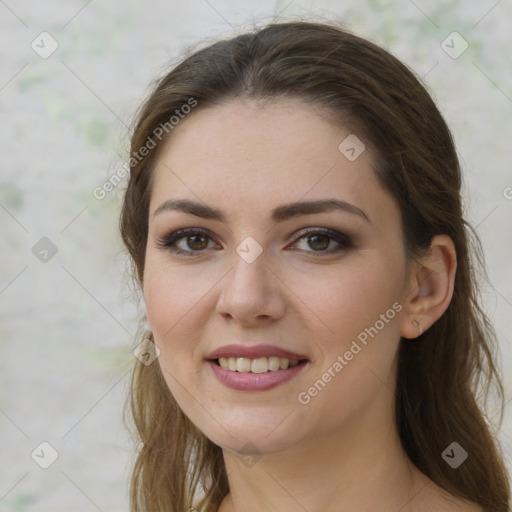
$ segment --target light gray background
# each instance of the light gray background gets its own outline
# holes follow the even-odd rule
[[[485,307],[498,329],[508,400],[512,398],[512,353],[509,328],[512,311],[511,221],[512,207],[512,179],[510,169],[512,98],[511,33],[512,3],[503,1],[309,1],[302,0],[239,2],[226,0],[156,1],[0,0],[0,111],[2,127],[0,177],[0,511],[127,511],[127,482],[132,461],[132,445],[122,423],[122,410],[133,359],[132,340],[137,312],[130,289],[123,277],[126,266],[117,230],[120,192],[113,192],[100,202],[92,192],[126,161],[127,128],[151,81],[193,43],[230,36],[273,19],[288,20],[301,16],[343,20],[351,30],[384,46],[422,76],[454,133],[464,169],[467,215],[483,241],[491,283],[484,287]],[[45,471],[30,456],[43,440],[50,443],[58,453],[58,459]],[[457,59],[447,54],[442,42],[456,30],[470,46]],[[512,402],[508,403],[501,438],[507,451],[507,464],[512,467]],[[49,237],[58,252],[44,263],[31,250],[42,237]],[[39,35],[46,30],[59,45],[54,53],[43,60],[31,46],[48,51],[52,40]],[[49,461],[50,451],[43,447],[35,451],[34,459]],[[464,47],[452,37],[446,40],[457,52]]]

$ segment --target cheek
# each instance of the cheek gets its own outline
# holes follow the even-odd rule
[[[153,263],[150,257],[147,263],[144,278],[144,287],[143,291],[147,314],[148,322],[155,336],[155,341],[165,345],[175,338],[178,332],[183,335],[183,329],[189,325],[190,321],[202,308],[217,279],[213,272],[207,274],[191,267],[174,266],[158,261]],[[192,336],[197,330],[197,324],[195,329],[190,329]]]
[[[160,352],[158,363],[168,387],[177,402],[184,411],[189,412],[191,397],[187,390],[194,389],[198,384],[193,363],[195,356],[195,349],[199,343],[200,335],[197,321],[194,328],[186,322],[197,313],[201,298],[209,288],[206,283],[164,263],[156,262],[149,256],[146,265],[143,290],[148,323],[154,336],[154,341]]]
[[[362,407],[385,388],[392,389],[394,385],[395,359],[400,337],[399,317],[402,309],[400,291],[403,284],[397,279],[398,269],[392,267],[393,262],[380,258],[372,258],[372,265],[356,265],[337,270],[331,278],[314,283],[308,280],[301,280],[301,291],[297,294],[307,298],[306,303],[324,325],[316,344],[319,350],[318,365],[313,379],[303,391],[316,402],[312,407],[318,410],[340,401],[345,405],[331,418],[334,422],[339,421]],[[315,387],[315,381],[324,377],[329,383],[324,387],[321,382]]]
[[[399,283],[389,265],[376,262],[373,267],[353,268],[346,272],[338,270],[337,277],[315,284],[307,280],[302,280],[302,296],[307,297],[306,303],[320,320],[324,326],[315,343],[319,350],[319,354],[315,370],[301,388],[299,413],[304,413],[307,417],[303,421],[316,423],[315,430],[329,432],[350,419],[372,409],[371,404],[380,403],[377,407],[380,414],[386,406],[390,392],[394,387],[396,355],[399,341],[399,316],[402,309]]]
[[[165,261],[161,261],[159,255],[148,255],[143,290],[148,323],[153,333],[155,343],[161,352],[158,360],[164,377],[172,393],[181,405],[185,405],[191,396],[183,389],[192,390],[200,385],[199,371],[204,355],[200,341],[204,338],[204,326],[207,322],[213,308],[212,299],[215,287],[222,275],[217,276],[217,269],[210,268],[208,272],[201,271],[197,266],[174,266]]]
[[[397,300],[400,287],[398,268],[392,268],[392,260],[385,260],[382,255],[368,253],[360,262],[347,261],[345,265],[314,267],[297,263],[276,270],[285,285],[272,291],[286,296],[289,302],[286,314],[276,325],[281,325],[283,335],[299,332],[316,357],[315,368],[294,390],[293,396],[286,397],[285,404],[294,403],[293,421],[302,427],[293,435],[301,436],[310,430],[328,432],[361,412],[384,391],[389,392],[383,384],[392,375],[398,337],[397,314],[374,336],[366,332],[388,311]],[[201,370],[201,344],[210,334],[223,334],[215,307],[228,267],[189,265],[172,266],[149,256],[147,260],[144,289],[148,320],[161,353],[158,360],[168,387],[184,413],[217,443],[226,442],[225,434],[218,424],[225,424],[236,431],[246,431],[251,428],[269,432],[268,424],[277,425],[283,420],[283,404],[269,410],[267,417],[234,407],[226,407],[226,401],[205,387]],[[330,369],[335,376],[323,387],[314,385]],[[277,433],[264,442],[286,443],[287,429],[283,428],[283,440]],[[351,360],[345,357],[342,371],[336,372],[332,366],[348,353]],[[310,401],[306,405],[297,398],[299,393]],[[354,340],[358,342],[359,350],[351,347]],[[361,335],[366,333],[366,344],[361,342]]]
[[[319,324],[323,325],[325,338],[333,340],[334,344],[342,344],[353,337],[366,328],[374,325],[381,315],[386,313],[401,297],[402,284],[395,278],[398,274],[396,269],[390,268],[390,264],[373,257],[371,264],[367,261],[360,264],[336,268],[331,272],[317,275],[302,273],[295,276],[291,287],[307,308],[313,313]],[[385,320],[396,318],[396,311],[392,310]]]

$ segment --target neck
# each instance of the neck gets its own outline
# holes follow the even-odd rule
[[[420,492],[428,480],[411,464],[401,446],[394,423],[390,419],[388,423],[375,421],[370,423],[366,422],[366,429],[359,425],[336,432],[327,432],[312,439],[305,439],[299,444],[278,452],[263,455],[252,467],[248,467],[238,454],[224,450],[224,455],[231,491],[224,501],[220,510],[228,512],[258,512],[272,510],[283,512],[296,512],[304,509],[310,512],[323,512],[391,510],[413,510],[410,504],[416,494]]]

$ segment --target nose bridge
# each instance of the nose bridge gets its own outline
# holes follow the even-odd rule
[[[279,280],[275,279],[273,273],[268,267],[267,255],[261,246],[255,240],[248,237],[239,244],[233,254],[232,263],[232,269],[224,283],[218,305],[219,313],[228,314],[238,319],[247,321],[263,315],[277,317],[283,313],[284,303],[280,289]]]
[[[244,240],[236,249],[234,254],[232,263],[234,267],[229,282],[229,286],[231,294],[241,293],[246,300],[251,298],[255,300],[260,296],[265,295],[269,290],[267,280],[268,280],[267,257],[260,245],[256,246],[255,242]]]
[[[246,274],[250,277],[259,277],[261,280],[267,272],[268,256],[268,251],[264,251],[263,247],[259,245],[255,247],[255,242],[245,240],[237,247],[236,251],[237,255],[234,262],[237,271],[241,274]]]

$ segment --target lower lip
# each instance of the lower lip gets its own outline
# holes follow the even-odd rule
[[[227,387],[237,390],[244,391],[265,391],[276,387],[288,381],[298,374],[308,362],[304,361],[293,367],[259,374],[255,373],[247,373],[234,371],[226,369],[218,365],[213,361],[207,361],[213,372],[219,381]]]

